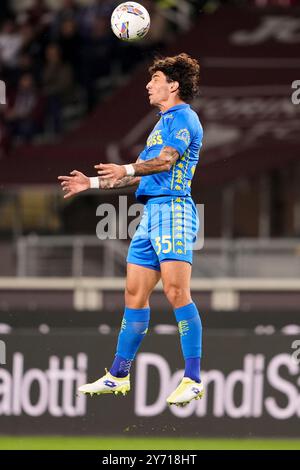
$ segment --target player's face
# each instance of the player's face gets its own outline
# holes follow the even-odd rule
[[[159,71],[155,72],[151,78],[151,81],[147,84],[146,88],[148,92],[150,104],[154,106],[158,106],[169,99],[171,92],[171,83],[167,82],[167,78],[163,72]]]

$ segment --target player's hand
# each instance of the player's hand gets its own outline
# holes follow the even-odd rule
[[[123,165],[111,164],[103,164],[99,163],[101,164],[95,165],[95,169],[97,170],[99,176],[104,179],[111,179],[112,181],[112,186],[116,181],[120,180],[126,176],[126,170]]]
[[[89,177],[80,172],[74,169],[70,174],[72,176],[59,176],[58,179],[61,183],[62,189],[65,193],[64,198],[65,199],[69,198],[78,193],[86,190],[90,188],[90,182]]]

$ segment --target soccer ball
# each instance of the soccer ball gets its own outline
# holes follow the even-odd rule
[[[117,6],[113,12],[111,18],[111,26],[114,33],[119,39],[127,41],[132,41],[137,40],[142,38],[146,35],[149,30],[150,26],[150,17],[148,12],[143,6],[138,3],[134,2],[126,2]]]

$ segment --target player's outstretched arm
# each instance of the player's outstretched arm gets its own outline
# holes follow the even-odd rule
[[[171,147],[165,146],[161,151],[158,157],[145,161],[136,162],[133,166],[135,172],[135,176],[140,176],[149,175],[166,171],[169,171],[176,162],[180,156],[177,150]]]
[[[132,186],[137,186],[140,182],[140,177],[137,175],[132,176],[127,174],[126,169],[127,166],[134,166],[132,165],[103,164],[99,164],[94,166],[100,176],[100,189],[109,189],[122,188]],[[135,163],[136,164],[143,161],[138,157]]]
[[[101,164],[94,166],[98,171],[98,173],[103,180],[107,179],[115,182],[116,185],[119,180],[121,181],[128,176],[127,168],[131,166],[135,177],[139,177],[149,175],[166,171],[169,171],[179,157],[179,154],[177,150],[171,147],[164,147],[158,157],[145,161],[139,160],[132,165]]]
[[[59,176],[58,179],[61,183],[62,188],[64,192],[64,199],[69,198],[79,193],[91,188],[91,179],[82,173],[74,169],[70,174],[70,176]],[[117,181],[110,179],[103,179],[100,177],[98,177],[100,189],[109,189],[126,187],[138,185],[140,181],[140,177],[133,177],[127,176],[122,179]]]

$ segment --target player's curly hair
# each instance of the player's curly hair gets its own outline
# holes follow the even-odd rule
[[[149,72],[151,76],[156,72],[161,71],[166,75],[168,81],[178,81],[179,85],[179,97],[184,101],[190,101],[199,93],[200,79],[200,65],[198,61],[192,58],[186,53],[182,53],[172,57],[159,58],[161,57],[155,58],[153,63],[149,68]]]

